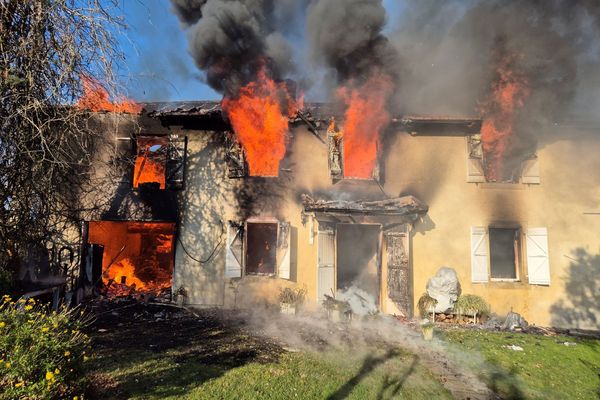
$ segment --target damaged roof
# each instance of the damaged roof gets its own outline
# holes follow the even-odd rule
[[[222,110],[220,101],[179,101],[175,102],[150,102],[142,104],[144,114],[150,117],[159,119],[166,125],[185,125],[192,122],[199,123],[205,121],[212,125],[221,123],[228,126],[228,121]],[[470,116],[425,116],[412,115],[393,118],[391,124],[397,128],[415,135],[470,135],[479,133],[482,122],[481,118]],[[329,120],[332,116],[341,119],[343,116],[342,112],[331,103],[305,103],[304,107],[294,116],[290,117],[290,122],[295,123],[303,122],[309,124],[309,128],[316,129],[321,128],[321,123]]]

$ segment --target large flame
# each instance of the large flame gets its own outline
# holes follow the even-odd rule
[[[158,293],[162,290],[170,287],[173,268],[173,234],[175,227],[173,223],[140,222],[125,221],[90,221],[88,227],[88,242],[103,245],[102,270],[102,280],[110,295],[127,295],[133,292],[152,293]]]
[[[352,82],[338,90],[338,96],[346,106],[343,128],[344,154],[344,177],[349,178],[371,179],[373,175],[377,160],[377,149],[383,130],[390,121],[390,115],[386,108],[386,103],[393,90],[393,84],[391,78],[384,74],[375,74],[360,86],[354,88]]]
[[[146,183],[158,183],[161,190],[166,188],[166,151],[168,144],[168,139],[165,137],[139,137],[137,140],[137,155],[134,168],[133,187],[136,188],[141,184]],[[159,149],[152,151],[155,148]]]
[[[481,133],[482,144],[485,162],[485,176],[488,181],[498,181],[505,180],[513,171],[503,171],[503,165],[510,149],[511,140],[514,133],[514,126],[517,113],[524,105],[530,93],[526,77],[515,69],[515,65],[518,55],[509,53],[502,56],[496,69],[496,73],[489,96],[482,108],[483,118]]]
[[[233,98],[225,97],[222,102],[222,108],[227,113],[233,128],[245,151],[250,176],[278,176],[279,170],[279,164],[285,155],[288,136],[288,118],[297,108],[284,83],[276,82],[268,77],[264,67],[259,73],[256,80],[241,88],[237,97]]]
[[[137,114],[141,112],[142,108],[140,105],[133,101],[123,97],[117,99],[111,102],[108,92],[98,81],[91,77],[82,75],[83,95],[78,101],[76,105],[78,108],[95,112],[108,111],[106,112],[128,113]]]

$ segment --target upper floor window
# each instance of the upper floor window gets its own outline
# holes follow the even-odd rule
[[[344,155],[344,141],[343,132],[332,117],[327,130],[328,162],[330,174],[333,180],[350,179],[368,179],[379,180],[379,167],[377,157],[377,149],[376,147],[364,152],[369,153],[374,152],[371,154],[366,154],[364,164],[360,158],[361,154],[357,154],[357,160],[354,160],[355,163],[361,164],[361,169],[366,165],[373,164],[370,174],[365,175],[364,171],[352,171],[352,168],[348,168]]]
[[[185,167],[187,148],[187,137],[181,137],[175,133],[167,136],[139,136],[135,141],[136,145],[132,184],[133,188],[138,188],[142,185],[153,185],[160,189],[166,189],[179,190],[184,188]]]
[[[467,182],[480,183],[513,183],[540,184],[539,160],[536,153],[522,160],[516,162],[512,162],[511,168],[506,168],[511,172],[502,174],[502,176],[492,176],[486,162],[486,154],[484,153],[480,134],[467,136],[467,149],[468,153],[467,162]]]

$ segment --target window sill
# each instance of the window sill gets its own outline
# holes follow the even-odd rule
[[[519,283],[522,281],[519,279],[513,279],[495,278],[490,278],[490,282],[509,283]]]

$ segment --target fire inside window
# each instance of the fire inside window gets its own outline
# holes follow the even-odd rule
[[[515,228],[495,228],[489,227],[489,234],[490,258],[490,275],[492,279],[496,279],[517,280],[517,269],[519,264],[520,246],[520,230]]]
[[[157,185],[161,189],[166,189],[166,173],[167,151],[169,140],[167,136],[158,136],[154,137],[138,137],[137,142],[137,155],[134,168],[133,187],[137,188],[142,184],[152,184]]]
[[[344,166],[344,146],[343,131],[336,123],[334,118],[332,118],[328,127],[327,132],[328,158],[328,163],[331,176],[334,181],[345,179],[358,179],[362,180],[369,179],[379,180],[379,166],[376,161],[371,172],[370,176],[357,177],[355,176],[347,176]]]

